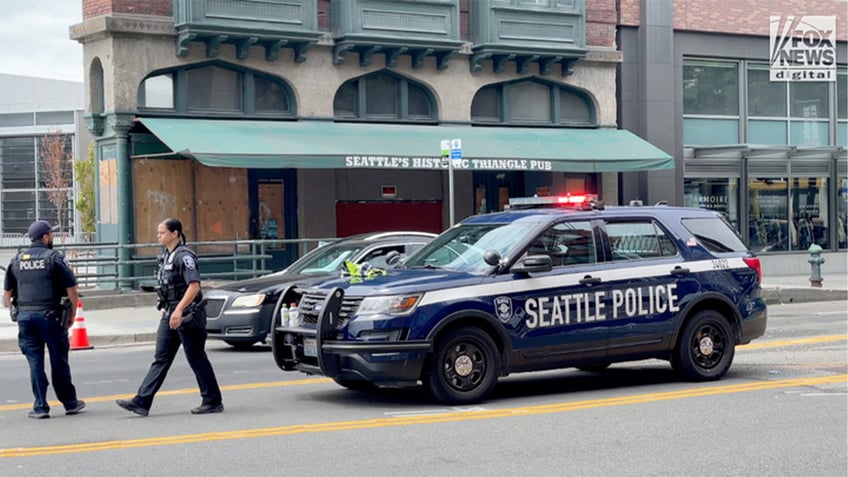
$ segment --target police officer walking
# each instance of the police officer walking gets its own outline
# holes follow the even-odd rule
[[[76,390],[72,382],[68,359],[69,348],[68,329],[73,323],[78,303],[77,281],[68,263],[62,254],[53,250],[53,234],[59,227],[51,227],[47,221],[39,220],[29,226],[28,235],[32,241],[30,248],[20,253],[11,261],[6,273],[4,284],[4,297],[6,305],[13,310],[13,320],[17,319],[19,347],[29,363],[32,390],[35,398],[33,409],[28,413],[28,417],[35,419],[49,418],[50,408],[46,397],[48,381],[44,368],[44,349],[46,344],[49,354],[52,380],[56,396],[63,405],[67,416],[77,414],[85,408],[85,402],[77,398]]]
[[[192,414],[220,413],[224,410],[221,393],[212,367],[204,350],[207,335],[205,304],[202,297],[197,259],[193,251],[186,247],[181,221],[169,217],[157,226],[157,239],[166,249],[159,260],[158,283],[159,303],[158,308],[163,312],[158,329],[154,359],[136,395],[131,400],[116,400],[119,406],[141,416],[147,416],[154,397],[161,386],[181,344],[188,362],[196,377],[202,398],[202,405],[191,410]]]

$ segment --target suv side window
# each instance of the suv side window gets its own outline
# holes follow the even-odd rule
[[[735,231],[723,218],[718,216],[711,218],[686,218],[681,221],[685,228],[690,231],[705,248],[710,251],[716,253],[745,251],[746,247]]]
[[[609,222],[605,224],[606,231],[610,244],[613,261],[632,260],[673,256],[678,252],[672,240],[667,236],[663,230],[651,220],[638,221]]]
[[[593,231],[592,224],[588,221],[572,221],[558,223],[541,234],[528,250],[527,255],[537,255],[541,254],[550,256],[554,267],[580,264],[595,263],[597,255],[597,248]]]

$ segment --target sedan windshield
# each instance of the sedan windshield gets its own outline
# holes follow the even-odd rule
[[[336,243],[323,246],[312,251],[295,262],[283,272],[287,274],[296,274],[313,275],[330,274],[341,270],[343,260],[351,260],[361,251],[363,247],[357,244],[343,243]]]
[[[492,266],[486,263],[482,257],[487,250],[495,250],[502,258],[511,256],[531,236],[535,234],[535,226],[519,221],[510,223],[488,224],[461,224],[447,230],[404,262],[405,268],[434,268],[478,274],[490,273]]]

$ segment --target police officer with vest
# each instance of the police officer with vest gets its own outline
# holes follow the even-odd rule
[[[224,410],[221,393],[212,367],[204,350],[207,335],[205,303],[202,299],[197,259],[193,251],[186,247],[181,221],[175,219],[167,219],[157,226],[157,240],[166,248],[159,260],[158,283],[159,303],[157,308],[163,311],[158,329],[154,360],[137,393],[131,400],[116,400],[119,406],[140,416],[147,416],[155,395],[161,386],[181,344],[188,362],[196,377],[202,398],[202,405],[191,410],[192,414],[220,413]]]
[[[73,323],[78,301],[77,281],[68,263],[62,254],[53,250],[53,233],[58,229],[42,219],[30,224],[28,235],[32,241],[30,248],[20,253],[11,261],[6,273],[4,287],[4,297],[6,305],[17,312],[18,332],[19,347],[29,363],[32,390],[35,398],[33,409],[28,413],[28,417],[38,419],[48,418],[50,409],[46,396],[49,383],[44,368],[44,350],[46,345],[49,352],[51,376],[56,396],[63,405],[67,415],[78,414],[85,406],[85,401],[79,400],[72,381],[68,358],[69,348],[68,329]],[[63,297],[67,297],[70,306],[62,308]]]

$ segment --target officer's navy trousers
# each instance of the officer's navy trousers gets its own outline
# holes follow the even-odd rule
[[[44,351],[46,346],[49,352],[51,376],[57,398],[62,402],[66,410],[75,406],[77,399],[77,394],[72,382],[68,358],[69,348],[68,331],[52,316],[47,318],[46,311],[31,311],[21,310],[18,317],[18,340],[21,351],[26,357],[29,365],[31,385],[35,399],[33,408],[35,412],[49,412],[49,406],[46,395],[49,383],[44,368]]]
[[[181,344],[184,350],[188,362],[195,375],[202,398],[202,404],[214,406],[222,403],[222,396],[213,369],[204,349],[207,335],[205,327],[181,327],[177,330],[172,330],[169,326],[169,314],[165,313],[159,324],[154,359],[136,395],[133,399],[134,403],[146,409],[150,408],[155,395],[162,385]]]

